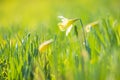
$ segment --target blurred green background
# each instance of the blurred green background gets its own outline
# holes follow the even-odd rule
[[[120,0],[0,0],[0,80],[41,80],[81,80],[120,80],[120,73],[119,69],[120,65],[120,8]],[[68,37],[65,36],[65,32],[60,32],[58,25],[57,25],[60,21],[57,16],[61,15],[67,18],[81,18],[84,26],[88,24],[97,20],[100,20],[100,23],[88,33],[86,33],[86,40],[83,39],[83,32],[80,23],[76,21],[76,32],[75,27],[72,29]],[[55,40],[51,46],[51,47],[47,49],[45,53],[41,54],[38,49],[40,44],[47,40],[51,39],[51,38]],[[83,46],[84,41],[87,43]],[[77,34],[78,31],[78,36]]]
[[[32,27],[38,26],[39,24],[43,24],[47,26],[49,26],[51,22],[55,22],[53,21],[57,19],[57,16],[62,15],[66,17],[71,18],[75,17],[79,18],[79,17],[83,19],[84,23],[85,22],[98,19],[107,15],[112,15],[119,20],[120,18],[120,0],[0,0],[0,26],[9,26],[13,24],[18,24],[25,27],[27,26]]]

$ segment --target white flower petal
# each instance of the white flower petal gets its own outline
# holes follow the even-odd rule
[[[68,29],[66,31],[66,36],[68,36],[68,35],[71,30],[73,26],[71,24],[69,28],[68,26]]]
[[[90,32],[91,28],[91,25],[87,25],[85,29],[85,30],[87,33]]]
[[[68,21],[68,19],[62,16],[58,16],[58,18],[60,18],[62,22],[64,22]]]
[[[63,19],[66,17],[60,16],[58,16],[58,18]]]

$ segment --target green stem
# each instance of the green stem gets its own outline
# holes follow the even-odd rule
[[[84,57],[82,56],[81,58],[82,66],[83,78],[84,80],[85,78],[85,66]],[[82,28],[84,41],[85,42],[85,46],[84,46],[86,49],[86,39],[84,27],[81,19],[80,18],[80,23]],[[83,43],[83,45],[84,45],[84,44]]]
[[[80,23],[82,27],[83,35],[85,43],[86,46],[86,39],[85,32],[82,21],[80,18]]]

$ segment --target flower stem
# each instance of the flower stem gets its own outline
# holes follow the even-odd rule
[[[83,35],[85,44],[86,46],[86,39],[85,32],[82,21],[80,18],[80,23],[82,27]]]
[[[81,57],[81,61],[82,65],[81,66],[82,68],[83,78],[85,78],[85,63],[83,55]],[[86,48],[86,39],[85,32],[82,21],[83,20],[79,19],[80,21],[80,25],[81,23],[82,29],[83,37],[85,44],[84,48]],[[83,45],[84,45],[84,44],[83,43]]]
[[[84,46],[88,53],[89,53],[90,58],[91,60],[91,50],[89,45],[86,39],[85,32],[82,21],[80,18],[80,23],[82,27],[83,34],[84,40]]]

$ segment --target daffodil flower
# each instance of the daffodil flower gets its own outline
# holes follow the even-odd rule
[[[55,40],[51,39],[46,41],[41,44],[40,43],[39,50],[40,52],[44,52],[48,47],[48,46]]]
[[[86,24],[85,30],[86,32],[90,32],[91,28],[97,25],[98,23],[99,25],[99,21],[96,21],[91,23],[87,25]]]
[[[58,25],[61,31],[66,31],[66,36],[68,36],[68,35],[71,30],[73,26],[72,24],[76,21],[80,19],[69,19],[62,16],[58,16],[58,18],[60,18],[62,22],[58,23]]]

